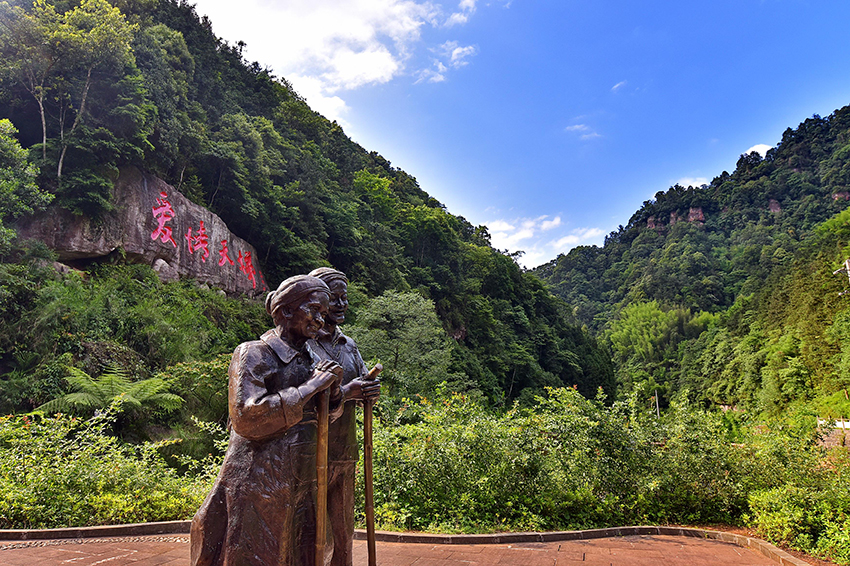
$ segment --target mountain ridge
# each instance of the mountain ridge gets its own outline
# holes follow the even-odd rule
[[[390,291],[415,292],[430,300],[452,345],[450,373],[466,376],[465,384],[497,405],[541,393],[546,386],[575,386],[592,397],[600,386],[613,396],[613,373],[594,340],[574,325],[568,309],[510,257],[492,248],[487,230],[451,213],[418,185],[415,178],[352,141],[339,126],[314,112],[283,78],[276,78],[260,65],[242,60],[241,50],[215,37],[210,20],[199,17],[191,4],[183,0],[124,0],[48,1],[42,5],[56,14],[48,19],[27,0],[13,0],[3,14],[15,27],[37,23],[49,37],[54,21],[84,21],[118,30],[123,49],[87,60],[70,48],[45,54],[59,59],[44,81],[52,96],[43,100],[45,113],[12,64],[4,75],[0,115],[16,124],[21,144],[30,148],[30,160],[40,166],[39,187],[53,194],[55,205],[98,222],[114,211],[112,191],[120,172],[131,166],[157,177],[221,218],[232,232],[255,247],[254,259],[270,284],[325,264],[346,272],[361,303]],[[14,63],[41,51],[0,32],[4,60]],[[4,350],[0,366],[15,367],[13,351]],[[68,16],[88,9],[85,20]],[[81,61],[95,61],[91,75]],[[37,295],[24,307],[38,309]],[[351,320],[356,320],[358,304],[353,304]],[[90,32],[80,28],[81,39]]]

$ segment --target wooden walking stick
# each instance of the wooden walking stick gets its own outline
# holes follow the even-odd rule
[[[329,391],[325,389],[317,394],[316,399],[317,421],[317,452],[316,456],[317,466],[317,490],[315,562],[315,566],[324,566],[324,556],[327,527],[328,455]]]
[[[376,566],[376,550],[374,508],[373,475],[373,450],[372,437],[373,401],[367,399],[364,403],[364,476],[365,498],[365,507],[367,534],[368,566]],[[376,364],[364,379],[374,381],[383,368],[382,364]]]

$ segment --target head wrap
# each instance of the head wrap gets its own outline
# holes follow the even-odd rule
[[[267,312],[277,321],[276,315],[281,308],[303,299],[314,292],[320,291],[330,295],[330,291],[326,283],[320,279],[316,277],[305,275],[297,275],[284,280],[275,291],[270,292],[266,298],[265,304]]]
[[[320,267],[310,272],[309,275],[320,279],[329,285],[333,280],[341,280],[348,285],[348,279],[344,273],[335,269],[328,267]]]

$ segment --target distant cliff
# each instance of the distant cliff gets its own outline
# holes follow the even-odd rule
[[[191,202],[174,188],[155,176],[145,174],[135,168],[124,168],[115,184],[112,199],[116,209],[96,220],[55,207],[39,214],[22,219],[17,226],[20,238],[40,240],[57,253],[60,261],[73,263],[82,260],[101,258],[117,252],[122,254],[128,262],[150,264],[162,280],[191,278],[229,293],[256,296],[269,290],[257,262],[255,249],[244,240],[233,235],[223,221],[210,211]]]

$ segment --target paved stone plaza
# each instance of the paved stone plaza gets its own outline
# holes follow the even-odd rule
[[[687,536],[651,535],[633,535],[629,536],[564,541],[499,544],[441,544],[398,542],[377,542],[378,566],[477,566],[484,565],[539,566],[584,565],[591,566],[754,566],[759,565],[772,566],[783,562],[763,555],[756,550],[717,540]],[[0,542],[0,566],[189,566],[188,536],[184,535],[149,536]],[[354,566],[366,565],[367,561],[365,540],[355,540]]]

